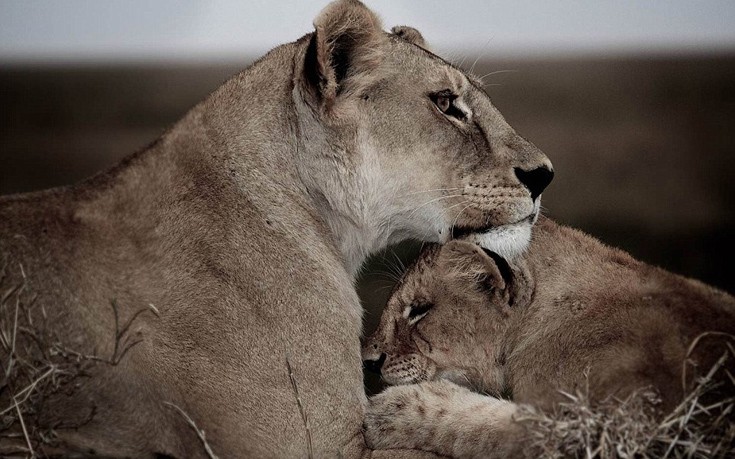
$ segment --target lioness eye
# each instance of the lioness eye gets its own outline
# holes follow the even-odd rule
[[[445,115],[453,117],[459,120],[465,120],[466,116],[464,112],[457,107],[454,102],[458,97],[447,90],[430,95],[432,101],[439,110],[441,112]]]
[[[451,101],[449,97],[445,96],[437,96],[435,103],[441,112],[442,111],[443,113],[447,113],[451,106]]]

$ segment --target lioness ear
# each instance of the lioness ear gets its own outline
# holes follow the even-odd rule
[[[391,29],[392,33],[401,38],[413,44],[425,49],[429,49],[422,34],[416,29],[408,26],[396,26]]]
[[[473,243],[453,239],[442,247],[436,265],[441,269],[444,276],[454,279],[470,288],[473,284],[482,289],[493,290],[504,290],[506,286],[506,277],[511,273],[506,261],[496,254],[486,250]],[[509,271],[503,271],[506,267]]]
[[[314,21],[315,31],[308,46],[304,65],[306,80],[323,104],[329,108],[338,96],[359,90],[361,75],[378,65],[380,58],[381,43],[385,38],[378,17],[358,0],[337,0],[326,6]]]

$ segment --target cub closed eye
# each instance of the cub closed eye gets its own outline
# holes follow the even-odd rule
[[[408,319],[411,320],[419,318],[423,316],[434,306],[433,303],[425,302],[419,303],[412,303],[411,308],[409,312]]]
[[[456,95],[447,90],[432,94],[429,96],[432,101],[440,112],[447,116],[453,117],[459,120],[465,120],[467,115],[455,105]]]

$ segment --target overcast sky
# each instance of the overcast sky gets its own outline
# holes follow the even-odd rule
[[[229,0],[133,0],[115,1],[93,0],[0,0],[0,61],[167,60],[221,60],[261,54],[277,44],[293,40],[310,31],[313,18],[327,2],[323,1]],[[708,52],[735,49],[735,0],[596,0],[592,1],[572,0],[456,0],[452,1],[424,0],[366,0],[382,18],[387,29],[399,23],[418,27],[436,50],[447,52],[485,53],[489,57],[507,55],[539,55],[599,52]]]

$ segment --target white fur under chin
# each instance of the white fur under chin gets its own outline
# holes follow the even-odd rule
[[[506,225],[493,228],[483,233],[478,233],[467,236],[466,240],[473,242],[488,250],[496,253],[502,257],[507,259],[512,258],[524,252],[528,246],[531,240],[532,222],[523,222],[510,225]]]

